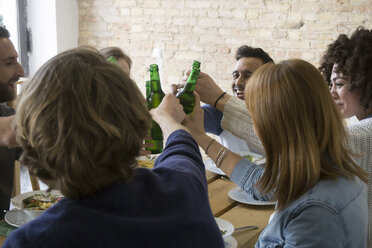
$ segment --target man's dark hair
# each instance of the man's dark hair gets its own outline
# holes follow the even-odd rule
[[[10,38],[10,34],[8,30],[3,26],[0,26],[0,38]]]
[[[329,83],[332,72],[333,65],[337,63],[337,71],[343,73],[348,78],[349,84],[349,90],[353,90],[357,88],[361,89],[362,94],[359,100],[362,105],[367,108],[372,104],[372,72],[371,68],[372,62],[372,30],[365,29],[364,27],[358,27],[353,33],[350,38],[343,34],[339,35],[337,39],[333,43],[329,44],[321,60],[319,69],[328,83]]]
[[[270,62],[274,62],[274,61],[263,49],[259,48],[254,48],[246,45],[242,45],[244,46],[239,47],[236,53],[235,57],[237,61],[242,58],[247,57],[252,57],[260,59],[264,62],[262,63],[265,64]]]

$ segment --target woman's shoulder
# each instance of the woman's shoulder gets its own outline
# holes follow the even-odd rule
[[[354,122],[346,126],[350,135],[367,136],[372,136],[372,118],[368,118],[357,122]]]
[[[340,213],[346,208],[355,203],[358,204],[366,201],[366,184],[357,177],[353,179],[348,179],[343,177],[339,177],[335,179],[320,180],[314,187],[309,190],[291,205],[293,210],[296,209],[308,207],[312,205],[322,206],[323,207],[333,209],[335,212]]]

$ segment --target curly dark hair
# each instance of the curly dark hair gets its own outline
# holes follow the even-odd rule
[[[335,41],[329,45],[321,60],[319,69],[328,83],[330,83],[330,79],[332,72],[333,65],[337,64],[337,70],[345,75],[349,80],[349,90],[352,91],[357,88],[361,89],[362,93],[359,100],[362,105],[366,108],[370,107],[372,99],[372,30],[365,29],[364,27],[358,27],[349,38],[344,34],[339,35],[336,41]]]
[[[243,45],[237,49],[235,57],[237,61],[242,58],[245,57],[252,57],[260,59],[263,61],[263,65],[264,64],[271,62],[274,62],[272,58],[262,49],[260,48],[255,48],[245,45]]]

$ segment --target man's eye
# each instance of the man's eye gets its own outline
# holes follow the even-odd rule
[[[243,76],[242,77],[246,80],[250,78],[252,74],[250,73],[245,73],[241,75]]]
[[[244,75],[244,77],[246,80],[250,78],[252,74],[248,74]]]
[[[233,79],[238,79],[239,78],[239,74],[234,74],[232,75]]]
[[[4,60],[5,65],[9,65],[7,66],[13,65],[15,61],[18,61],[14,59],[9,59],[5,61]]]

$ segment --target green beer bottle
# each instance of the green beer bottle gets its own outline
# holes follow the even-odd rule
[[[151,81],[146,81],[146,85],[145,86],[146,90],[146,94],[145,97],[148,105],[149,103],[149,99],[151,91]]]
[[[158,107],[162,100],[165,95],[161,88],[158,65],[154,64],[150,65],[150,92],[147,98],[148,98],[148,108],[150,111],[150,109]],[[150,150],[152,154],[161,153],[163,150],[163,136],[162,131],[159,125],[154,121],[152,121],[152,126],[150,132],[150,134],[152,138],[152,140],[146,140],[146,143],[151,143],[154,145],[151,147],[147,148],[147,150]]]
[[[194,59],[191,72],[188,78],[185,86],[178,92],[176,96],[180,101],[180,102],[183,107],[184,111],[186,114],[190,114],[193,110],[195,101],[195,98],[193,92],[195,88],[196,82],[200,72],[200,62],[195,60]]]
[[[118,63],[116,58],[113,56],[111,56],[107,58],[107,60],[114,64],[117,64]]]

